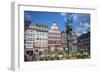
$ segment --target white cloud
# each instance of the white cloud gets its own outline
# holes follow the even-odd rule
[[[73,17],[73,20],[78,24],[75,30],[78,36],[84,33],[88,33],[86,32],[90,31],[90,25],[87,20],[89,19],[89,15],[83,14],[77,14],[75,13],[69,14],[62,12],[61,15],[62,16],[64,21],[67,21],[67,19]]]
[[[76,22],[78,19],[78,15],[77,14],[73,14],[71,15]]]
[[[67,13],[63,12],[60,13],[60,14],[63,18],[63,19],[66,23],[67,19]]]
[[[68,18],[64,17],[64,21],[67,21],[67,19]]]
[[[65,12],[61,12],[61,16],[66,16],[66,13]]]
[[[90,25],[88,23],[84,23],[84,25],[86,28],[90,28]]]
[[[90,24],[86,23],[84,23],[80,22],[79,26],[76,28],[76,32],[78,36],[84,33],[84,34],[87,33],[87,30],[90,30]]]
[[[79,27],[87,29],[90,28],[90,24],[86,23],[84,23],[80,22]]]

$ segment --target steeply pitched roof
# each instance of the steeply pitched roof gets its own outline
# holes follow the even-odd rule
[[[53,25],[52,25],[50,30],[48,31],[51,32],[56,32],[60,33],[59,29],[56,22],[54,22]]]

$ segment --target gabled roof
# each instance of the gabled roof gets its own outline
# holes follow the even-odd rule
[[[59,29],[56,22],[54,22],[49,31],[50,32],[56,32],[60,33]]]

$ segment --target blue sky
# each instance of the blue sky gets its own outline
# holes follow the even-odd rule
[[[63,12],[41,12],[37,11],[39,12],[35,11],[24,11],[24,18],[25,20],[29,20],[33,23],[46,24],[47,24],[49,29],[50,29],[54,21],[55,22],[56,21],[58,27],[60,31],[61,31],[65,30],[65,26],[68,18],[69,20],[72,16],[73,18],[73,24],[72,22],[73,29],[77,34],[78,36],[82,34],[82,33],[86,33],[86,32],[90,31],[90,14],[78,13],[69,13],[65,12],[67,13]]]

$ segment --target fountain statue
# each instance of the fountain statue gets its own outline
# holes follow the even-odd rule
[[[73,53],[77,51],[74,49],[76,49],[76,45],[73,44],[75,43],[73,43],[75,39],[74,39],[73,35],[73,31],[72,28],[73,30],[72,26],[72,22],[73,18],[69,19],[68,19],[66,24],[66,28],[67,38],[66,42],[67,40],[67,45],[68,49],[67,52],[68,54],[72,54]]]

